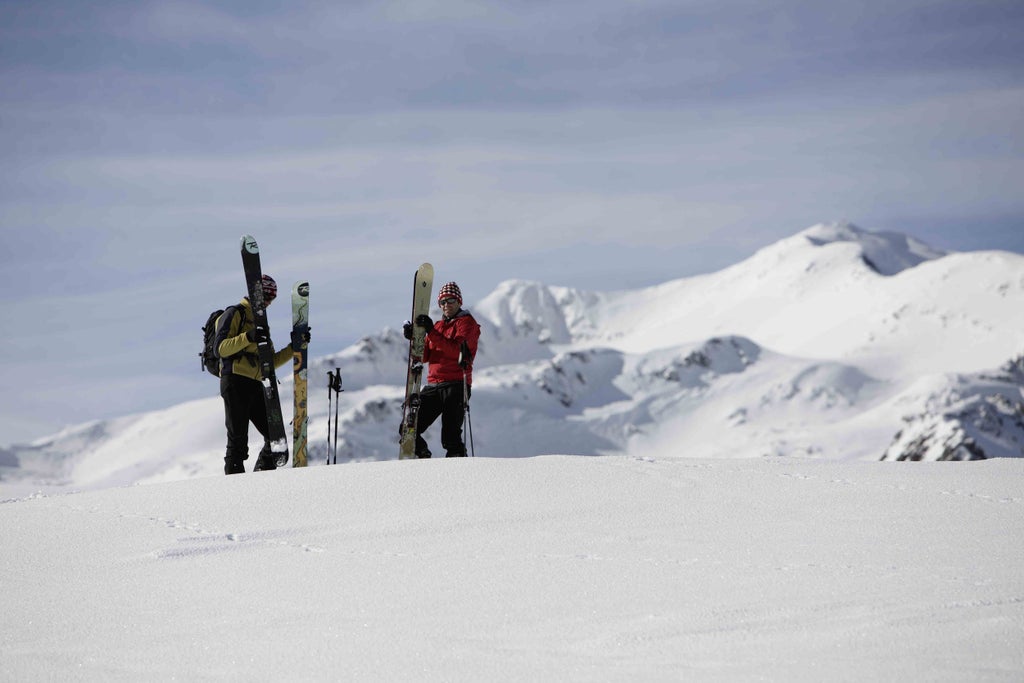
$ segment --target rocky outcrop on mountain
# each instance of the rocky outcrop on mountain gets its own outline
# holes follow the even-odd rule
[[[981,460],[996,457],[1024,457],[1024,355],[1006,363],[997,373],[982,373],[972,376],[952,376],[941,388],[926,399],[924,410],[904,417],[905,426],[897,433],[881,460],[915,461]]]

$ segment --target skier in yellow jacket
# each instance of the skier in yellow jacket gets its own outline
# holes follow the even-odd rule
[[[256,328],[251,304],[245,296],[239,304],[230,308],[217,319],[215,347],[220,358],[220,392],[224,402],[227,443],[225,458],[225,474],[245,473],[244,461],[248,458],[248,426],[250,421],[264,437],[264,445],[256,461],[254,471],[276,469],[275,457],[267,440],[267,418],[257,350],[261,334],[266,334],[265,330]],[[270,305],[277,296],[277,284],[269,275],[263,275],[262,283],[266,306]],[[292,359],[292,344],[275,353],[273,360],[275,369]],[[308,331],[303,338],[308,343]]]

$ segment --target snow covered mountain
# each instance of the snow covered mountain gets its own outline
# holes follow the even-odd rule
[[[744,458],[775,455],[837,459],[968,459],[1024,456],[1024,256],[1005,252],[943,253],[902,234],[870,232],[845,223],[817,225],[759,251],[747,260],[718,272],[629,291],[595,292],[509,280],[479,302],[466,302],[483,327],[472,402],[473,434],[478,456],[515,457],[549,454],[671,453],[679,457]],[[96,487],[212,475],[220,472],[223,447],[222,407],[211,384],[211,398],[148,413],[77,426],[27,445],[0,450],[0,487]],[[338,462],[395,459],[407,344],[398,331],[386,328],[335,354],[314,359],[310,368],[310,462],[326,461],[327,415],[326,374],[336,366],[342,373]],[[286,381],[281,388],[287,418],[292,394]]]

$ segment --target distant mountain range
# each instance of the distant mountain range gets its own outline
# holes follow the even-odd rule
[[[512,280],[468,307],[483,327],[471,407],[476,455],[492,457],[622,453],[638,457],[747,458],[770,455],[835,459],[956,460],[1024,456],[1024,256],[1005,252],[943,253],[902,234],[870,232],[842,222],[814,226],[757,252],[747,260],[720,271],[635,290],[596,292]],[[211,397],[148,413],[79,425],[33,443],[0,450],[0,489],[90,488],[212,475],[221,473],[224,439],[221,401],[211,379]],[[312,360],[310,370],[310,460],[317,465],[326,460],[327,416],[326,375],[335,366],[342,371],[338,462],[396,459],[407,344],[398,330],[384,329],[337,353]],[[286,418],[290,417],[291,386],[281,385]],[[436,443],[440,425],[427,434]],[[252,429],[253,454],[260,447]]]

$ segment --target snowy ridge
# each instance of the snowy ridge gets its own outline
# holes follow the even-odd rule
[[[511,279],[477,302],[466,302],[483,327],[472,405],[475,446],[479,456],[522,457],[554,453],[638,455],[669,450],[679,457],[736,458],[772,455],[866,460],[1024,456],[1020,372],[1011,370],[1024,351],[1024,256],[1005,252],[943,253],[902,234],[870,232],[841,223],[815,226],[761,250],[743,262],[717,272],[632,291],[590,292]],[[211,475],[220,471],[223,446],[222,407],[211,382],[211,398],[141,415],[76,427],[37,442],[0,449],[0,487],[95,487]],[[335,354],[310,360],[310,462],[321,465],[326,457],[326,373],[340,367],[345,390],[339,403],[339,462],[394,459],[407,346],[397,329],[384,329]],[[281,386],[282,404],[291,405],[290,382]]]

